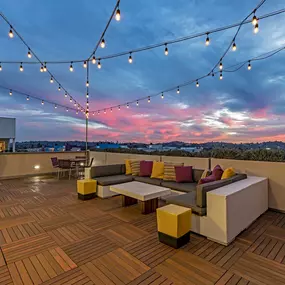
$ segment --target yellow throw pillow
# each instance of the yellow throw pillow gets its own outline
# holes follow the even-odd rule
[[[203,171],[202,175],[200,179],[206,178],[209,174],[209,170],[204,170],[204,173]]]
[[[158,162],[154,161],[152,171],[151,178],[156,178],[163,179],[164,173],[164,163],[162,162]]]
[[[221,179],[225,179],[233,177],[236,173],[235,172],[233,168],[232,167],[230,168],[225,169],[222,175]]]
[[[130,161],[131,167],[131,172],[133,173],[130,173],[134,176],[139,176],[140,170],[140,161],[138,160],[132,160]]]
[[[164,165],[164,173],[163,180],[168,181],[176,181],[176,177],[175,166],[184,166],[184,163],[171,163],[165,162]]]
[[[125,172],[126,175],[131,175],[132,173],[131,165],[131,161],[127,159],[125,161],[126,174]]]

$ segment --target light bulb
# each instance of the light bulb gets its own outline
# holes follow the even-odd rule
[[[65,98],[67,98],[67,92],[65,92]]]
[[[96,64],[96,59],[94,55],[92,58],[92,63],[95,64]]]
[[[10,26],[9,37],[12,38],[14,37],[12,26]]]
[[[112,108],[110,108],[110,112],[112,112]]]
[[[167,56],[169,52],[168,53],[168,48],[166,43],[165,46],[165,55]]]
[[[196,83],[196,87],[199,87],[199,83],[197,79]]]
[[[78,115],[78,111],[76,111],[77,116]]]
[[[21,68],[19,68],[22,73],[24,70],[21,62],[20,67]]]
[[[44,70],[42,65],[40,68],[40,72],[43,72]]]
[[[100,44],[101,48],[105,48],[106,45],[105,42],[104,38],[103,38]]]
[[[44,101],[42,99],[41,105],[44,105]]]
[[[121,110],[120,106],[118,106],[118,110]]]
[[[256,16],[254,15],[252,19],[252,24],[255,26],[258,22],[258,20]]]
[[[87,100],[89,97],[89,93],[87,91],[86,96]]]
[[[61,86],[59,84],[58,91],[61,91]]]
[[[237,47],[235,43],[235,41],[232,46],[232,50],[235,51],[236,51]]]
[[[131,52],[128,60],[130,64],[131,62],[132,64],[133,60],[131,54]]]
[[[43,69],[44,73],[45,72],[47,71],[46,62],[45,63]]]
[[[101,69],[101,64],[99,59],[98,63],[97,67],[99,68],[97,69]]]
[[[115,19],[118,21],[120,21],[121,17],[120,10],[119,7],[116,12]]]
[[[104,114],[106,114],[106,110],[104,110]]]
[[[76,101],[74,101],[74,107],[78,106],[77,105]]]
[[[181,93],[180,92],[179,85],[177,88],[177,94]]]
[[[138,102],[137,100],[136,105],[139,106],[139,101]]]
[[[30,99],[28,95],[26,99],[28,102]]]
[[[0,71],[2,71],[2,65],[0,63]]]
[[[129,108],[129,103],[127,103],[127,108]]]
[[[248,70],[251,70],[251,64],[249,60],[248,66]]]
[[[216,76],[215,75],[213,71],[212,72],[212,77]]]
[[[10,90],[9,95],[12,96],[12,90]]]
[[[223,78],[222,72],[220,72],[220,73],[220,77],[219,77],[221,81]]]
[[[31,55],[30,49],[29,49],[27,54],[28,58],[32,58],[32,53]]]
[[[70,111],[68,110],[70,109],[66,108],[66,112]]]
[[[84,61],[83,66],[85,68],[87,68],[87,63],[88,62]]]
[[[86,87],[89,87],[89,81],[86,81]]]
[[[220,62],[219,69],[222,70],[223,68],[223,66],[222,62]]]
[[[70,67],[71,68],[69,68],[72,73],[73,71],[73,66],[71,61]]]
[[[89,102],[87,100],[86,104],[87,108],[89,106]]]
[[[72,103],[73,99],[72,101],[72,97],[70,97],[70,101],[69,99],[70,103]]]
[[[206,46],[209,46],[210,42],[210,40],[208,35],[207,33],[207,37],[205,43]]]
[[[97,113],[99,116],[100,112],[100,111],[98,111]]]
[[[54,108],[57,109],[57,105],[55,105]]]
[[[258,23],[257,23],[254,28],[254,32],[255,34],[258,33],[259,29],[259,27]]]
[[[164,99],[164,95],[162,91],[161,98],[162,99]]]
[[[150,97],[148,97],[148,103],[150,103]]]
[[[54,81],[52,76],[50,79],[50,83],[53,83]]]

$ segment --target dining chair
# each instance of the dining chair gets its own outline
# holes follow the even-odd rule
[[[57,157],[52,157],[51,160],[52,165],[53,169],[56,169],[57,171],[58,179],[59,177],[60,171],[58,159]]]
[[[69,176],[69,181],[71,177],[71,174],[73,170],[76,171],[76,168],[72,162],[73,161],[67,160],[58,160],[59,164],[60,171],[63,172],[67,172],[68,170]]]

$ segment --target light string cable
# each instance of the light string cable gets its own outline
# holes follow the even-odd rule
[[[242,25],[242,26],[252,22],[252,20],[246,20],[246,21],[233,24],[226,26],[221,27],[214,29],[201,32],[184,37],[171,40],[172,41],[158,43],[153,45],[146,46],[131,50],[117,53],[100,57],[101,60],[111,59],[131,54],[149,50],[164,46],[165,44],[169,45],[190,40],[193,39],[212,34],[231,29]],[[70,60],[48,61],[44,61],[48,64],[70,64],[71,62],[76,63],[84,63],[87,59],[72,59]],[[285,9],[281,9],[259,16],[257,20],[260,20],[275,16],[284,13]],[[20,64],[21,62],[24,64],[38,64],[38,61],[6,61],[0,60],[1,64]],[[92,57],[88,60],[92,62]],[[92,53],[91,57],[94,54]],[[86,65],[87,67],[87,62]]]
[[[65,97],[69,96],[72,99],[69,101],[73,102],[74,100],[75,104],[79,104],[80,108],[82,109],[83,107],[75,100],[63,86],[60,82],[49,70],[46,65],[47,65],[47,62],[45,62],[41,61],[39,57],[37,55],[30,47],[24,39],[20,34],[10,22],[5,15],[1,12],[0,11],[0,15],[5,22],[10,26],[10,30],[9,35],[11,37],[13,37],[13,31],[27,48],[28,50],[28,56],[30,59],[33,55],[37,60],[38,62],[36,63],[40,63],[41,66],[40,71],[43,72],[48,72],[48,73],[50,76],[50,82],[52,83],[55,81],[58,85],[58,90],[61,91],[61,88],[65,93]],[[21,66],[20,67],[20,71],[21,69],[21,68],[24,63],[25,62],[20,62]],[[2,65],[0,65],[1,67],[2,70]],[[70,69],[72,66],[71,64]]]

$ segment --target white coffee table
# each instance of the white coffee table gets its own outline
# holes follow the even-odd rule
[[[110,190],[114,192],[122,195],[122,206],[125,207],[135,204],[139,201],[141,201],[141,208],[142,214],[147,214],[156,211],[158,204],[158,198],[167,195],[171,195],[171,189],[163,187],[135,181],[132,182],[124,183],[110,186]]]

